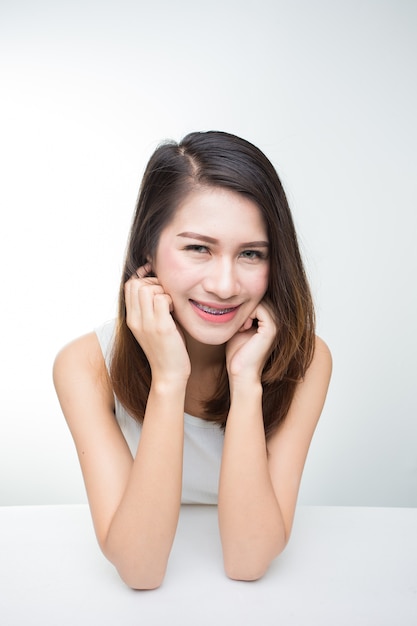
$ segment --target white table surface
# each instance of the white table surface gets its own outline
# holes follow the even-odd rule
[[[292,537],[287,549],[272,565],[266,576],[259,581],[247,583],[228,580],[223,573],[217,523],[217,507],[184,506],[163,587],[153,591],[134,591],[125,586],[110,563],[105,560],[97,546],[88,509],[85,505],[57,506],[0,507],[0,622],[1,626],[90,625],[198,626],[230,624],[234,626],[302,626],[306,625],[335,626],[417,626],[417,509],[334,507],[298,507]]]

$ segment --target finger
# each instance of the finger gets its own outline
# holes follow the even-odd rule
[[[126,318],[128,322],[129,326],[137,326],[140,321],[150,323],[154,315],[153,306],[153,299],[157,293],[163,293],[162,287],[155,278],[143,279],[131,278],[125,285]]]
[[[255,313],[257,321],[257,332],[258,336],[263,336],[268,340],[266,341],[271,341],[273,337],[275,337],[278,330],[276,322],[272,313],[270,309],[264,303],[260,303],[257,307],[254,313]]]
[[[128,325],[131,329],[136,328],[141,317],[140,314],[140,308],[138,292],[137,287],[135,290],[134,282],[139,283],[135,278],[135,281],[132,279],[126,283],[124,288],[125,294],[126,316],[126,321]]]
[[[152,267],[150,263],[146,263],[146,264],[138,268],[133,276],[139,279],[142,279],[148,277],[149,273],[152,271]]]
[[[154,309],[155,320],[156,324],[160,330],[173,327],[174,323],[173,319],[170,313],[172,309],[172,300],[170,296],[165,293],[160,294],[156,294],[153,301]]]
[[[244,332],[248,330],[253,327],[253,322],[254,318],[253,317],[249,317],[241,327],[240,326],[239,332]]]
[[[261,333],[263,336],[265,333],[274,335],[276,332],[276,325],[273,317],[267,306],[262,302],[257,305],[257,306],[241,327],[240,326],[239,332],[246,332],[252,329],[255,330],[257,334]]]

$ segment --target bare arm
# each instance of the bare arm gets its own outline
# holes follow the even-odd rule
[[[156,360],[152,357],[152,382],[138,450],[134,461],[114,416],[113,394],[98,340],[94,334],[88,335],[67,346],[57,357],[54,368],[54,380],[62,408],[75,442],[86,487],[96,533],[103,552],[116,567],[124,581],[133,588],[153,588],[160,585],[164,576],[177,525],[181,499],[182,475],[184,399],[188,373],[188,356],[179,349],[181,339],[169,314],[169,303],[156,285],[136,281],[129,284],[129,322],[139,337],[143,332],[148,336],[144,342],[149,353],[158,355]],[[176,362],[168,363],[169,355],[175,355]]]
[[[104,554],[115,565],[124,581],[133,588],[152,588],[161,584],[165,571],[177,524],[181,494],[184,390],[173,387],[163,391],[152,388],[138,451],[134,461],[114,416],[111,388],[106,380],[105,365],[96,336],[91,334],[66,347],[57,357],[54,368],[54,380],[63,411],[74,439],[84,479],[97,537]]]
[[[268,442],[268,453],[264,434],[262,412],[262,389],[258,377],[229,377],[231,388],[231,405],[226,428],[219,491],[219,521],[226,573],[232,578],[247,580],[257,579],[263,575],[271,562],[284,548],[290,535],[298,492],[304,465],[310,443],[325,400],[331,369],[331,356],[325,344],[318,338],[315,356],[303,382],[299,384],[287,418],[283,424]]]

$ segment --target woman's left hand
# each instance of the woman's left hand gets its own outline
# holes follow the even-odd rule
[[[266,304],[261,302],[256,308],[246,322],[241,328],[226,344],[226,364],[230,382],[240,380],[244,382],[259,382],[265,362],[269,354],[276,336],[277,330],[276,324]],[[257,319],[257,327],[253,327],[253,320]]]

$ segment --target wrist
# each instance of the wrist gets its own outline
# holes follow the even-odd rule
[[[263,391],[261,380],[259,378],[239,377],[231,378],[230,377],[229,382],[230,393],[231,403],[237,397],[241,400],[246,398],[251,399],[255,398],[262,397]]]
[[[186,377],[180,377],[164,378],[152,379],[150,391],[158,395],[167,396],[176,395],[180,394],[185,396],[185,393],[188,381],[188,376]]]

